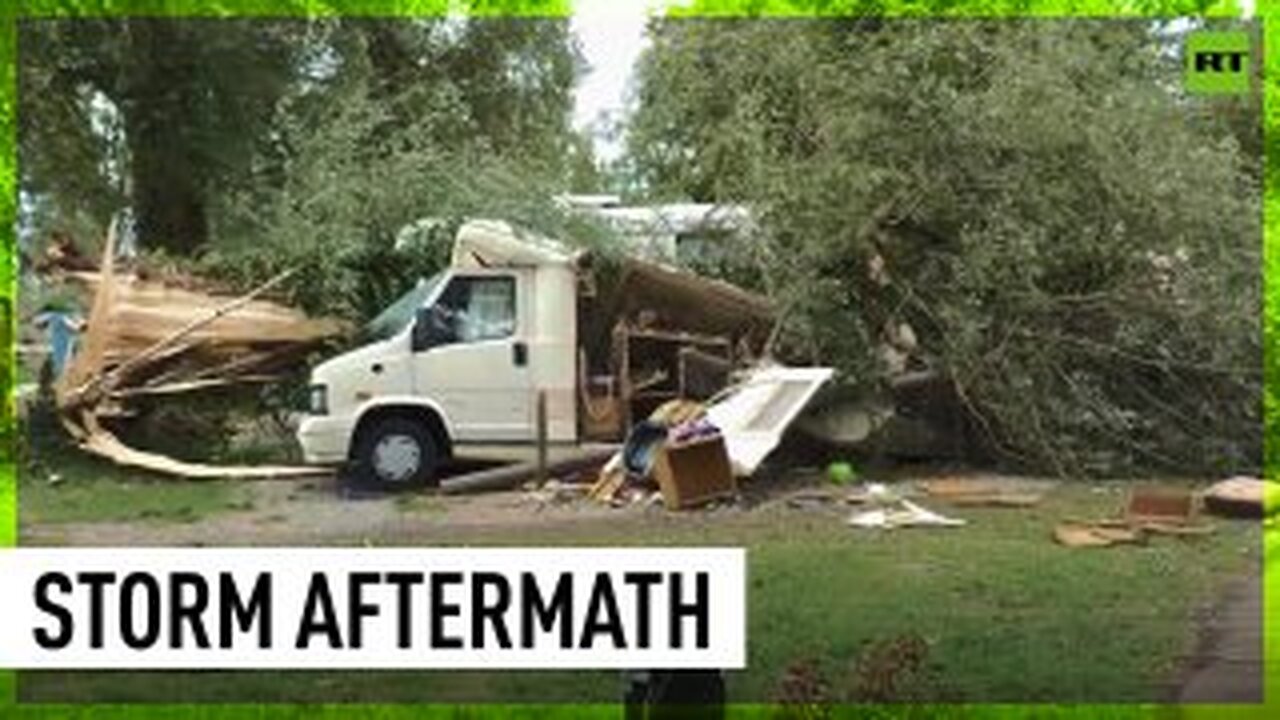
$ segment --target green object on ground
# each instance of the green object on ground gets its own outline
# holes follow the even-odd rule
[[[827,470],[827,477],[830,482],[837,485],[846,485],[859,480],[859,474],[855,467],[850,463],[842,461],[837,461],[828,465]]]

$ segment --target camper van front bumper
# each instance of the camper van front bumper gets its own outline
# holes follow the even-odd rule
[[[352,427],[351,418],[342,417],[311,415],[306,417],[300,424],[297,434],[297,438],[302,448],[304,459],[308,464],[340,464],[347,460]]]

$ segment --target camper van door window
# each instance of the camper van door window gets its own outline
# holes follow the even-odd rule
[[[453,341],[464,343],[507,338],[515,335],[516,321],[515,280],[511,277],[455,277],[437,304],[451,325]]]

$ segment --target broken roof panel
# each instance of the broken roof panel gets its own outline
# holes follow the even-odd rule
[[[685,331],[717,335],[750,336],[761,341],[769,334],[775,317],[773,305],[768,298],[729,283],[704,277],[666,265],[632,259],[625,261],[617,292],[620,314],[630,315],[640,310],[651,310]]]

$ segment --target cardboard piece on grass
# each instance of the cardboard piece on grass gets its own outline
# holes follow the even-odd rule
[[[1194,496],[1189,488],[1152,485],[1137,485],[1130,490],[1124,516],[1133,524],[1140,524],[1145,522],[1166,523],[1189,523],[1196,514]]]
[[[1022,508],[1036,506],[1040,501],[1048,484],[1042,482],[1026,481],[1014,481],[995,478],[978,478],[961,477],[930,480],[920,484],[929,497],[939,499],[956,506],[968,506]]]
[[[1124,517],[1091,521],[1070,519],[1054,528],[1054,538],[1058,543],[1068,547],[1105,547],[1118,544],[1144,543],[1150,535],[1167,535],[1185,538],[1206,536],[1216,531],[1212,525],[1195,521],[1194,503],[1187,503],[1187,492],[1177,489],[1134,488],[1126,505]]]
[[[889,529],[901,527],[960,527],[966,524],[966,520],[947,517],[926,509],[908,500],[898,499],[884,507],[854,513],[847,522],[851,526],[865,528],[880,528]]]
[[[1138,530],[1129,528],[1077,522],[1066,522],[1054,528],[1054,538],[1058,543],[1068,547],[1104,547],[1120,544],[1130,544],[1142,542],[1143,536]]]

